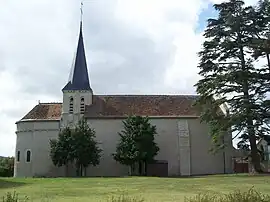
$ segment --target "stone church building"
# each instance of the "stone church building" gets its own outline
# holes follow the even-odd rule
[[[122,121],[129,115],[149,116],[152,124],[156,125],[157,129],[157,133],[156,141],[160,148],[160,151],[155,159],[161,162],[166,162],[167,175],[172,176],[182,176],[211,174],[232,173],[232,139],[225,140],[229,146],[224,150],[214,155],[208,152],[211,142],[206,125],[199,122],[199,113],[191,106],[197,97],[196,95],[100,95],[94,94],[90,85],[84,47],[82,28],[82,23],[81,23],[75,60],[67,83],[62,89],[63,103],[40,103],[36,106],[20,120],[16,122],[17,130],[14,176],[19,177],[50,176],[65,176],[65,168],[61,167],[59,168],[54,166],[50,157],[50,149],[49,140],[58,137],[60,128],[69,124],[75,124],[83,115],[91,127],[95,129],[96,133],[96,139],[101,143],[100,146],[103,150],[100,165],[95,167],[89,166],[87,171],[87,175],[92,176],[121,176],[128,175],[129,168],[120,164],[113,159],[111,154],[114,152],[119,138],[118,133],[123,129],[123,125]],[[72,167],[67,175],[74,176],[75,171]]]

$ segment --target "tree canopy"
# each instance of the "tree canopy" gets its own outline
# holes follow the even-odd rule
[[[202,78],[196,84],[197,91],[200,96],[195,105],[200,107],[202,121],[207,122],[210,126],[210,132],[213,142],[214,148],[222,148],[224,135],[236,132],[240,135],[241,140],[239,145],[245,146],[249,145],[251,149],[251,154],[253,166],[257,172],[261,172],[260,161],[256,144],[256,140],[270,130],[263,130],[265,123],[269,116],[269,102],[266,98],[266,93],[269,88],[269,77],[262,75],[269,74],[269,70],[255,63],[257,58],[265,54],[266,49],[259,40],[259,36],[263,36],[266,28],[270,24],[265,20],[268,14],[264,14],[268,0],[260,1],[257,7],[245,6],[244,2],[240,0],[231,0],[219,4],[215,4],[214,7],[218,12],[218,18],[208,19],[208,24],[204,33],[205,40],[202,49],[199,53],[200,61],[198,66],[200,70],[199,74]],[[223,104],[229,107],[228,113],[220,113],[220,108]]]
[[[123,121],[124,129],[119,133],[120,139],[116,147],[116,151],[113,155],[114,159],[122,164],[131,166],[132,171],[136,163],[138,163],[140,168],[139,169],[140,174],[143,174],[142,167],[143,162],[146,170],[147,163],[152,162],[159,151],[159,148],[155,141],[155,135],[157,134],[156,130],[156,126],[152,125],[149,121],[148,117],[135,116],[131,116]]]
[[[95,140],[96,136],[95,130],[89,127],[86,120],[82,118],[75,127],[74,131],[72,134],[73,140],[72,149],[73,153],[72,155],[78,169],[87,168],[90,165],[97,166],[100,162],[100,158],[102,150],[98,147],[98,142]],[[82,176],[82,170],[81,172],[80,170],[81,174]]]
[[[14,171],[14,157],[0,157],[0,177],[13,177]]]
[[[86,119],[81,119],[76,126],[72,129],[68,127],[64,128],[60,131],[58,139],[54,139],[50,141],[51,151],[51,158],[54,164],[59,167],[64,165],[67,167],[69,163],[75,163],[77,170],[77,175],[82,176],[83,174],[83,168],[84,170],[84,175],[86,175],[86,168],[90,165],[95,166],[99,164],[100,156],[102,150],[98,147],[98,143],[95,139],[95,133],[94,129],[90,128],[87,123]]]

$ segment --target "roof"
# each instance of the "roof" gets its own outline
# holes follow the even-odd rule
[[[105,96],[101,95],[99,96],[95,96],[93,100],[93,104],[86,107],[85,118],[108,117],[120,117],[132,115],[149,116],[157,116],[161,117],[176,116],[198,116],[198,114],[192,105],[197,97],[198,96],[176,95],[107,95]]]
[[[40,103],[37,105],[20,120],[24,120],[44,120],[59,120],[61,116],[62,108],[62,103]]]
[[[92,91],[89,80],[87,65],[85,54],[84,44],[83,40],[82,27],[82,21],[80,25],[80,30],[77,48],[76,54],[74,60],[73,66],[72,66],[68,82],[62,90],[64,91],[67,90],[88,90]]]
[[[189,117],[195,117],[199,116],[198,111],[193,108],[192,105],[197,97],[192,95],[93,95],[93,105],[86,106],[85,115],[86,118],[96,118],[125,117],[131,115],[135,115],[155,117],[178,117],[182,116]],[[38,103],[29,113],[24,116],[21,120],[60,120],[61,116],[62,104],[60,103]]]

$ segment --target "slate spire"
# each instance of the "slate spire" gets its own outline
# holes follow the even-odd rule
[[[80,29],[78,42],[77,49],[73,63],[70,73],[68,82],[62,90],[62,91],[67,90],[88,90],[92,91],[89,80],[87,65],[85,53],[83,38],[82,29],[82,20],[80,23]]]

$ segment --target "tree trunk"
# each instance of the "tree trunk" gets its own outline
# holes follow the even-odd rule
[[[132,172],[132,165],[129,165],[129,176],[131,176]]]
[[[87,167],[84,167],[84,175],[86,178],[87,174]]]
[[[83,167],[84,166],[80,165],[80,177],[84,176],[83,175]]]
[[[240,31],[237,36],[240,53],[241,67],[244,74],[242,85],[243,86],[244,102],[244,106],[246,110],[245,117],[246,115],[247,125],[247,130],[249,138],[251,148],[251,152],[252,164],[256,172],[262,172],[261,166],[260,163],[260,159],[258,156],[258,151],[256,143],[256,139],[253,121],[252,114],[252,110],[250,104],[250,100],[248,78],[248,70],[246,66],[246,64],[242,42],[242,37]]]
[[[252,164],[254,171],[258,173],[262,173],[263,171],[261,167],[260,154],[259,156],[258,149],[256,143],[256,139],[255,135],[249,135],[249,139],[251,148],[251,158]]]
[[[76,164],[76,176],[79,177],[80,177],[81,172],[80,165],[77,161]]]
[[[136,165],[132,164],[130,166],[130,176],[133,176],[134,172],[134,168],[135,166]]]
[[[139,175],[142,176],[142,163],[143,162],[139,161]]]
[[[68,162],[65,166],[65,176],[68,177]]]
[[[267,62],[267,64],[270,72],[270,57],[268,53],[266,54]]]
[[[144,165],[144,171],[146,177],[147,175],[147,162],[145,160]]]

